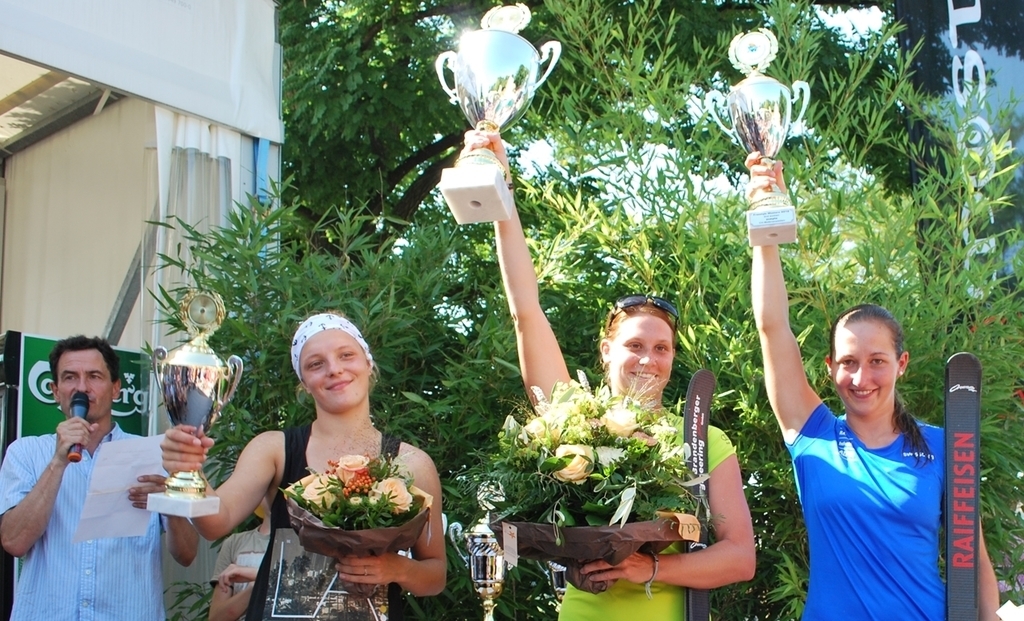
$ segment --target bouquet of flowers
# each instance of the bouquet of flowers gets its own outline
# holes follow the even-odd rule
[[[375,556],[407,549],[413,546],[428,521],[432,496],[411,484],[411,476],[403,472],[395,462],[382,458],[371,459],[358,455],[346,455],[329,462],[329,469],[323,473],[312,473],[282,490],[286,500],[291,524],[304,548],[312,552],[335,558],[343,556]],[[354,596],[369,596],[376,586],[345,583],[346,590]]]
[[[556,385],[549,400],[536,388],[537,406],[524,420],[508,415],[499,437],[499,451],[492,456],[476,480],[501,491],[491,501],[501,521],[513,522],[517,529],[517,552],[520,557],[555,561],[568,567],[567,577],[576,587],[597,592],[602,586],[587,582],[577,571],[584,562],[601,558],[614,565],[642,547],[657,553],[678,540],[698,540],[701,526],[695,515],[707,509],[690,489],[707,479],[705,475],[696,478],[688,468],[689,448],[682,440],[683,420],[673,413],[648,408],[631,397],[613,396],[606,385],[593,392],[581,373],[580,381]]]

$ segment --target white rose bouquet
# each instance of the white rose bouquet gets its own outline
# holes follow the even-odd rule
[[[285,497],[292,526],[298,534],[301,545],[312,552],[336,558],[343,556],[375,556],[411,548],[428,522],[432,496],[411,484],[411,476],[402,472],[396,463],[382,458],[370,459],[364,456],[346,455],[329,462],[329,469],[323,473],[312,473],[281,491]],[[357,596],[368,596],[376,585],[346,585],[346,591]]]
[[[502,492],[492,499],[498,521],[518,524],[518,556],[555,561],[570,566],[569,581],[586,590],[599,589],[572,572],[584,562],[602,557],[613,565],[641,547],[658,552],[677,540],[698,538],[701,526],[695,516],[699,499],[689,490],[707,477],[695,477],[686,465],[690,449],[683,441],[683,418],[669,411],[647,408],[633,398],[612,395],[607,386],[592,392],[582,373],[579,381],[556,386],[548,400],[536,389],[537,404],[527,416],[508,415],[499,436],[499,447],[472,479]]]

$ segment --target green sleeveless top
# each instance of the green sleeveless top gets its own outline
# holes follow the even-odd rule
[[[652,598],[648,600],[644,585],[618,579],[608,590],[598,594],[587,593],[569,585],[562,602],[559,619],[565,621],[636,621],[640,619],[654,620],[669,619],[685,621],[685,588],[654,581],[651,587]],[[708,425],[708,471],[712,471],[722,462],[735,452],[735,448],[726,434],[716,427]],[[682,544],[674,544],[661,554],[679,553]]]

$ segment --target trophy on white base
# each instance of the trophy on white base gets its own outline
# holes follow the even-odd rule
[[[452,102],[459,105],[471,125],[480,131],[501,131],[523,116],[537,88],[546,80],[561,54],[561,43],[554,41],[544,43],[539,50],[517,33],[529,23],[531,13],[524,4],[497,6],[486,13],[481,22],[482,29],[466,33],[460,40],[458,53],[447,51],[438,56],[435,67],[440,83]],[[511,217],[514,205],[511,191],[505,179],[506,171],[492,151],[479,149],[458,160],[453,168],[444,169],[438,186],[458,224],[506,220]],[[450,66],[455,78],[454,87],[449,85],[445,72],[445,66]],[[539,68],[546,61],[548,66],[538,79]]]
[[[809,85],[803,81],[795,81],[791,89],[762,73],[776,56],[778,48],[777,38],[766,28],[737,35],[732,41],[730,47],[730,61],[747,77],[732,87],[727,97],[718,91],[710,91],[705,98],[705,107],[717,124],[749,153],[760,152],[763,164],[771,167],[790,129],[792,106],[800,98],[803,103],[794,123],[799,123],[803,118],[809,102]],[[795,209],[789,197],[777,187],[773,187],[766,195],[751,205],[752,209],[747,212],[748,233],[750,246],[773,245],[796,242],[796,218]],[[727,105],[732,127],[727,127],[719,115],[719,110]]]
[[[242,374],[242,360],[233,354],[225,364],[207,344],[207,339],[223,322],[225,315],[223,303],[217,294],[193,290],[187,293],[181,302],[179,315],[192,338],[186,343],[170,351],[162,347],[155,348],[153,362],[156,381],[171,423],[188,425],[207,432],[234,393]],[[149,494],[146,509],[159,513],[190,518],[218,513],[220,498],[205,495],[207,481],[200,471],[171,473],[165,483],[165,492]]]

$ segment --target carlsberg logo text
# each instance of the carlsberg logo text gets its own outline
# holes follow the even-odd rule
[[[143,412],[147,401],[147,391],[139,390],[135,385],[136,374],[126,373],[122,378],[122,382],[120,394],[113,404],[113,415],[117,417],[124,417]],[[54,405],[53,385],[48,361],[37,361],[28,372],[28,387],[32,397],[41,403],[48,405]]]

